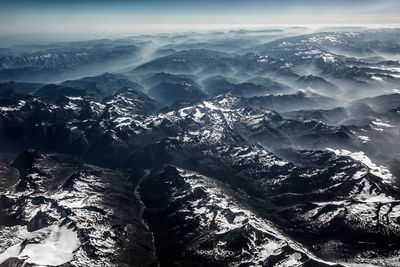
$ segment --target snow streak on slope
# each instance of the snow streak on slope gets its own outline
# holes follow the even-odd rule
[[[148,209],[154,209],[154,201],[160,201],[157,205],[165,207],[156,214],[162,213],[166,225],[173,225],[172,229],[166,226],[164,231],[159,232],[159,227],[155,232],[156,245],[161,249],[164,245],[168,246],[168,235],[175,235],[182,236],[178,246],[183,246],[185,258],[193,258],[205,263],[216,263],[226,266],[239,266],[243,265],[258,266],[299,266],[307,262],[324,265],[331,265],[329,263],[319,260],[303,247],[280,232],[273,224],[259,216],[241,204],[232,196],[232,192],[211,178],[188,170],[168,166],[159,173],[153,174],[146,178],[141,186],[142,193],[154,187],[153,194],[158,195],[168,196],[166,201],[162,198],[157,200],[157,196],[151,197],[145,196],[144,202],[149,204]],[[150,218],[150,230],[154,225],[155,218]],[[163,262],[162,256],[160,262],[168,265],[169,261]],[[176,253],[183,253],[178,249]],[[156,189],[157,184],[161,189]]]
[[[348,156],[355,160],[360,162],[369,168],[369,171],[373,174],[381,178],[382,178],[383,182],[386,183],[390,184],[394,183],[394,177],[391,173],[386,167],[382,166],[380,166],[371,161],[372,160],[361,151],[357,152],[353,152],[343,149],[335,149],[327,148],[327,150],[331,151],[340,156]]]

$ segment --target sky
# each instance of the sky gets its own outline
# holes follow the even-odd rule
[[[329,25],[380,24],[400,25],[400,0],[0,0],[0,34],[71,33],[120,32],[135,30],[139,32],[151,29],[168,29],[169,25],[178,29],[196,27],[192,25],[282,25],[329,24]]]

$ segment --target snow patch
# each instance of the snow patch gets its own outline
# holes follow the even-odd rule
[[[348,156],[357,161],[360,162],[369,168],[370,168],[370,173],[379,177],[382,178],[383,182],[388,183],[393,183],[394,179],[394,178],[390,171],[386,167],[375,164],[369,157],[365,155],[363,151],[356,152],[352,152],[344,149],[336,149],[328,148],[326,149],[332,152],[333,152],[337,155],[342,156]]]
[[[378,81],[382,81],[384,80],[380,77],[376,76],[371,76],[371,79]]]
[[[363,143],[367,143],[371,141],[371,139],[367,136],[358,136],[360,140],[361,138],[362,142]]]

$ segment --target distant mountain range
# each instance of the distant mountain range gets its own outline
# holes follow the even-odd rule
[[[233,31],[219,33],[188,33],[184,35],[143,35],[123,39],[65,43],[39,47],[12,47],[0,53],[0,217],[0,266],[356,266],[361,265],[398,266],[400,233],[400,91],[397,87],[400,80],[400,42],[398,30],[335,31],[293,36],[284,29],[270,31]]]

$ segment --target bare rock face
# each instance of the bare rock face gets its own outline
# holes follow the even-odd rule
[[[57,220],[51,217],[47,214],[43,212],[39,211],[28,223],[27,226],[27,230],[30,232],[36,231],[43,228],[48,227],[52,222]]]

